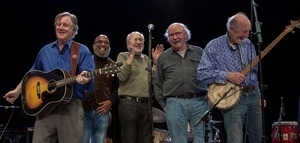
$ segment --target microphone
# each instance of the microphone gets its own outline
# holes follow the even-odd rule
[[[262,42],[261,27],[261,23],[262,22],[258,21],[258,18],[256,8],[258,5],[253,1],[255,0],[252,0],[253,9],[255,20],[256,34],[258,42],[258,44],[261,44]]]
[[[283,116],[287,115],[285,114],[285,110],[284,106],[283,97],[281,97],[281,104],[282,112],[282,116]]]
[[[148,24],[148,26],[147,26],[149,31],[153,30],[154,29],[154,25],[152,24]]]

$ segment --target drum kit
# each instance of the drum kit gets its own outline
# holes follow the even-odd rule
[[[158,128],[154,128],[153,132],[154,138],[154,142],[152,143],[171,143],[171,138],[167,130],[160,129]],[[220,137],[219,139],[220,130],[214,126],[213,125],[215,124],[222,123],[222,121],[218,121],[210,119],[210,124],[211,126],[209,128],[209,143],[220,143]],[[153,116],[153,122],[156,123],[162,123],[166,122],[166,120],[165,113],[159,109],[158,109],[154,107],[152,108]],[[192,131],[189,123],[188,126],[188,143],[193,143],[193,140]]]

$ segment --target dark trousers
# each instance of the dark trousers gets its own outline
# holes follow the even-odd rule
[[[153,143],[153,140],[151,140],[152,129],[152,125],[150,115],[149,105],[148,101],[146,102],[139,102],[135,100],[130,100],[126,98],[121,98],[119,102],[119,117],[121,128],[121,133],[122,143]]]

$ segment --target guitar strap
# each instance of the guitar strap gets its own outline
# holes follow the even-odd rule
[[[76,72],[78,58],[79,44],[79,43],[74,41],[72,42],[71,53],[71,61],[72,71],[71,71],[73,76],[75,76]]]

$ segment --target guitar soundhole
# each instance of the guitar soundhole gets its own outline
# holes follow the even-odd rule
[[[55,93],[56,89],[56,84],[55,80],[49,80],[48,89],[47,93],[43,94],[42,98],[44,101],[49,99],[51,96],[48,94],[52,94]]]
[[[56,84],[55,80],[50,80],[48,86],[48,90],[49,94],[53,94],[56,90],[56,85],[54,84]]]

